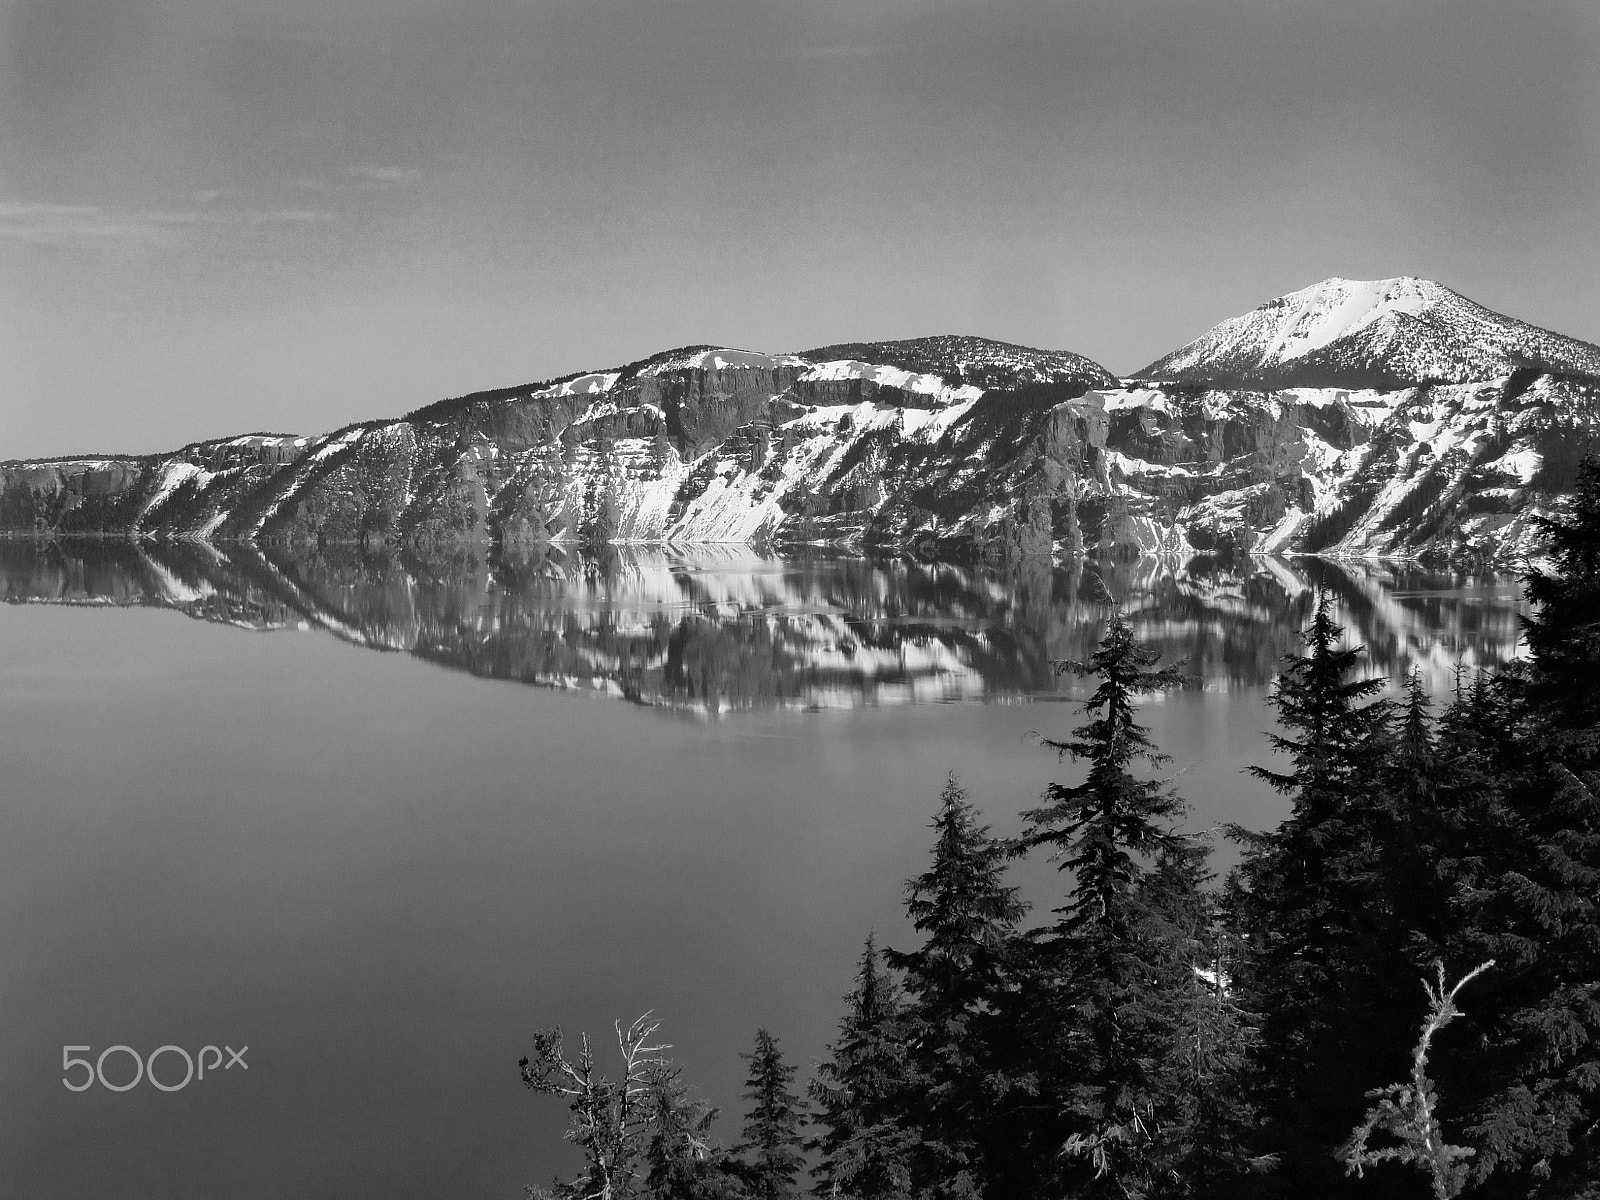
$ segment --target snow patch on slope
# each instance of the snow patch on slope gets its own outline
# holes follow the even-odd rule
[[[707,349],[684,355],[676,355],[650,364],[640,369],[638,374],[652,376],[680,370],[759,370],[772,371],[784,366],[799,367],[807,365],[807,360],[791,355],[773,355],[741,349],[723,347]]]
[[[620,377],[620,372],[596,372],[579,376],[556,385],[532,393],[530,398],[550,398],[607,393],[616,383]]]
[[[162,479],[155,494],[140,514],[139,521],[140,525],[153,512],[161,507],[181,485],[190,480],[197,480],[202,487],[212,478],[212,474],[195,464],[180,460],[170,462],[165,466]]]
[[[1542,465],[1543,459],[1539,453],[1530,447],[1522,446],[1485,465],[1486,470],[1499,472],[1517,477],[1524,486],[1532,482]]]
[[[1263,361],[1282,361],[1300,357],[1355,333],[1381,317],[1396,313],[1412,316],[1420,314],[1434,298],[1425,294],[1425,287],[1437,288],[1413,277],[1359,282],[1335,277],[1284,298],[1289,312],[1279,323],[1277,332],[1263,353]]]
[[[818,364],[800,377],[802,381],[834,381],[858,379],[901,390],[933,396],[948,404],[974,401],[983,394],[983,389],[972,385],[952,387],[940,376],[935,374],[919,374],[892,366],[878,365],[852,360],[837,360]]]

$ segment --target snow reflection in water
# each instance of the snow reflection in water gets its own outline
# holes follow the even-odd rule
[[[952,700],[1019,700],[1056,694],[1053,660],[1086,658],[1112,602],[1125,607],[1141,637],[1169,659],[1185,658],[1199,685],[1214,690],[1267,684],[1304,625],[1319,587],[1330,592],[1352,640],[1368,645],[1371,669],[1392,675],[1418,668],[1435,691],[1447,688],[1459,663],[1471,669],[1503,663],[1516,654],[1521,591],[1516,579],[1429,572],[1410,567],[1264,559],[1224,565],[1207,559],[997,566],[858,557],[776,557],[733,546],[685,553],[624,548],[596,557],[557,550],[529,558],[470,557],[424,562],[402,555],[179,543],[0,543],[0,588],[9,602],[163,607],[254,630],[314,628],[367,647],[400,651],[479,676],[612,694],[641,704],[709,714],[745,709],[835,707]]]

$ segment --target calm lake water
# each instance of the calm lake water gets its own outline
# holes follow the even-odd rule
[[[1046,783],[1072,771],[1036,744],[1073,724],[1079,684],[1055,678],[1050,661],[1087,655],[1113,599],[1163,654],[1188,658],[1197,686],[1145,708],[1197,828],[1278,821],[1285,805],[1241,769],[1265,760],[1266,688],[1322,586],[1382,671],[1418,668],[1442,690],[1455,664],[1494,665],[1516,652],[1516,581],[1264,562],[1233,570],[1147,562],[1114,568],[987,570],[946,564],[663,554],[432,564],[351,555],[287,557],[204,548],[0,546],[0,879],[0,1007],[0,1177],[18,1197],[512,1196],[573,1166],[559,1102],[523,1090],[515,1067],[537,1027],[558,1023],[608,1044],[612,1022],[655,1009],[690,1080],[724,1110],[720,1136],[736,1141],[743,1051],[764,1024],[804,1070],[830,1038],[861,938],[874,927],[890,945],[910,945],[900,906],[902,881],[924,867],[931,811],[947,772],[957,771],[998,832],[1013,832]],[[246,1063],[166,1094],[143,1082],[124,1093],[63,1087],[62,1046],[247,1047]],[[1017,875],[1041,912],[1059,900],[1064,882],[1047,863],[1026,862]],[[105,1062],[114,1084],[133,1077],[120,1051]],[[169,1052],[157,1067],[173,1083],[184,1065]]]

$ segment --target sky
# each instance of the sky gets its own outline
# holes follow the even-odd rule
[[[1084,354],[1121,374],[1140,368],[1227,317],[1325,277],[1432,277],[1499,312],[1600,342],[1600,6],[1592,0],[1018,0],[0,0],[0,457],[166,450],[202,438],[257,431],[316,433],[459,394],[624,363],[676,345],[710,342],[770,351],[958,331]]]

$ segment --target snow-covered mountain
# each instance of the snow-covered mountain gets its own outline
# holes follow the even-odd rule
[[[363,423],[317,438],[259,434],[191,445],[174,454],[139,458],[40,460],[0,465],[0,529],[37,534],[114,533],[287,543],[401,544],[425,552],[493,541],[512,546],[605,542],[692,545],[789,541],[840,544],[908,542],[917,536],[969,545],[1007,537],[1009,514],[1037,457],[1024,451],[1033,430],[1055,405],[1118,382],[1102,367],[1068,352],[1034,350],[974,337],[949,336],[776,355],[728,347],[696,346],[667,351],[625,366],[438,402],[395,420]]]
[[[1600,347],[1556,334],[1488,310],[1434,281],[1404,277],[1372,281],[1333,278],[1275,299],[1246,314],[1226,320],[1198,338],[1136,373],[1136,378],[1152,382],[1263,389],[1316,388],[1394,389],[1433,383],[1481,382],[1528,370],[1557,375],[1600,376]]]
[[[193,444],[168,455],[0,463],[0,532],[25,537],[120,536],[290,547],[348,545],[436,559],[492,545],[509,554],[569,544],[851,546],[992,558],[1287,553],[1512,562],[1538,550],[1537,520],[1568,488],[1600,415],[1600,350],[1493,314],[1425,280],[1329,281],[1231,320],[1126,382],[1081,356],[956,335],[775,354],[717,346],[688,346],[623,366],[441,401],[398,418],[360,423],[319,437],[257,434]]]

